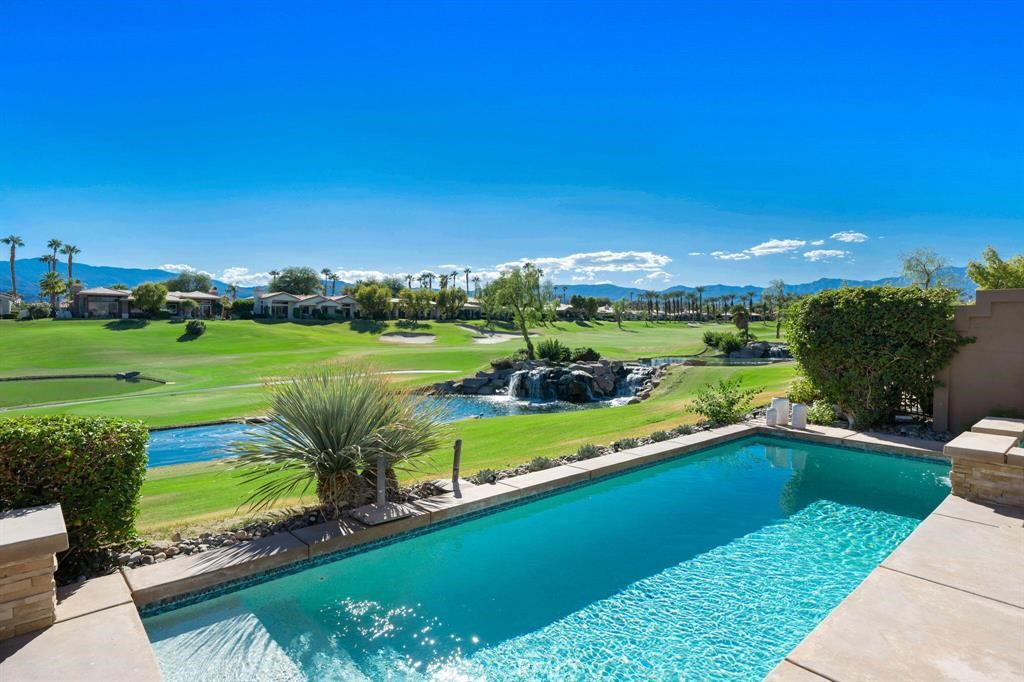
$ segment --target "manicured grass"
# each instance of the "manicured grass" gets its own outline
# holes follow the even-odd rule
[[[462,472],[465,476],[483,468],[501,469],[541,455],[554,456],[572,453],[583,443],[607,444],[621,437],[645,435],[655,430],[698,421],[696,416],[685,411],[696,389],[721,377],[740,376],[745,385],[763,387],[762,401],[783,391],[793,376],[794,366],[790,363],[760,367],[675,367],[650,399],[638,405],[606,409],[462,421],[448,426],[445,442],[452,443],[457,437],[463,440]],[[152,471],[143,488],[142,511],[138,524],[140,532],[158,536],[176,529],[192,530],[247,516],[243,503],[248,489],[240,485],[236,472],[223,463],[208,462],[159,468]],[[402,475],[405,480],[425,478],[449,477],[451,472],[451,447],[447,445],[431,455],[418,472]]]
[[[30,404],[85,399],[114,395],[130,394],[158,387],[157,383],[145,381],[128,382],[109,378],[78,378],[74,379],[55,379],[0,382],[0,407],[5,407]]]
[[[98,393],[65,396],[65,400],[110,396],[112,400],[98,400],[82,404],[8,411],[3,414],[67,413],[71,414],[121,416],[144,419],[151,426],[177,425],[258,413],[263,407],[262,387],[256,386],[265,378],[281,378],[320,362],[364,359],[383,370],[448,370],[454,373],[403,375],[395,380],[406,385],[423,385],[472,373],[486,366],[490,359],[511,353],[523,344],[516,339],[493,345],[473,344],[473,332],[456,323],[420,322],[413,331],[435,334],[437,341],[427,345],[405,345],[380,342],[380,333],[411,330],[407,324],[257,322],[253,321],[209,321],[207,333],[193,341],[180,341],[183,325],[164,321],[141,322],[67,321],[39,320],[23,322],[0,321],[0,376],[101,372],[141,371],[146,375],[175,383],[146,389],[124,398],[115,382]],[[591,346],[609,358],[626,359],[657,355],[692,354],[703,350],[701,338],[706,328],[732,329],[728,326],[705,325],[695,329],[679,323],[631,323],[620,329],[612,322],[587,325],[564,323],[536,330],[539,335],[553,335],[571,347]],[[11,405],[52,402],[53,394],[27,386]]]

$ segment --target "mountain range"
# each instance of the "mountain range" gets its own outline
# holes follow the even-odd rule
[[[132,287],[147,281],[165,281],[177,273],[156,269],[127,268],[74,263],[74,276],[90,287],[122,284]],[[830,278],[821,278],[808,283],[786,284],[786,293],[802,295],[845,286],[867,287],[888,284],[901,285],[906,283],[899,275],[873,280],[845,280]],[[609,284],[575,284],[555,285],[556,293],[568,296],[579,295],[613,299],[636,297],[649,290]],[[36,259],[17,259],[15,263],[19,292],[27,300],[39,299],[38,282],[49,266]],[[732,295],[739,297],[753,291],[758,299],[765,286],[712,284],[704,286],[703,298]],[[949,267],[946,272],[967,298],[973,297],[976,286],[967,276],[965,267]],[[7,263],[0,263],[0,291],[8,291],[12,288]],[[658,292],[695,292],[695,287],[676,285]],[[252,296],[253,287],[238,287],[238,297]],[[228,283],[214,279],[215,286],[222,292],[226,291]],[[66,265],[60,264],[57,272],[66,273]]]

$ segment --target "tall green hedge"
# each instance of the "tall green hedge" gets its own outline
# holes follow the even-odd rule
[[[58,578],[69,579],[92,572],[110,561],[110,551],[134,539],[139,497],[146,470],[148,432],[143,422],[121,419],[62,416],[0,418],[0,511],[53,503],[61,503],[69,538],[70,549],[59,557]]]
[[[800,300],[790,307],[787,338],[792,355],[798,359],[805,375],[817,390],[837,405],[854,427],[865,428],[890,421],[899,408],[903,396],[914,397],[925,409],[931,405],[936,373],[949,362],[960,346],[971,341],[956,333],[952,319],[956,293],[946,289],[899,288],[887,286],[867,288],[846,288],[824,291]]]

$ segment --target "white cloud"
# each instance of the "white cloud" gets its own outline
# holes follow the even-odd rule
[[[833,259],[842,259],[849,255],[849,252],[841,250],[823,249],[813,250],[802,253],[803,257],[813,262],[826,261]]]
[[[542,269],[547,276],[564,273],[581,276],[604,272],[652,272],[660,270],[673,261],[669,256],[648,251],[599,251],[573,254],[557,257],[522,258],[497,265],[499,270],[522,265],[528,262]]]
[[[219,275],[214,278],[238,286],[249,287],[267,284],[271,278],[269,272],[250,272],[248,268],[240,267],[228,267]]]
[[[825,244],[825,240],[821,239],[817,240],[810,241],[810,245],[815,246],[820,246],[824,244]]]
[[[784,253],[790,252],[806,245],[805,240],[789,239],[773,239],[754,246],[745,251],[755,256],[760,256]]]
[[[721,260],[747,260],[752,257],[747,252],[734,252],[714,251],[709,255]]]
[[[442,264],[437,266],[438,269],[443,272],[449,273],[452,271],[456,271],[461,272],[466,266],[462,265],[452,264]]]
[[[642,284],[656,282],[666,282],[671,281],[673,277],[670,273],[663,271],[656,271],[648,274],[633,281],[633,284],[641,285]]]
[[[373,279],[379,280],[388,277],[397,277],[404,278],[406,273],[391,273],[375,270],[347,269],[342,267],[334,268],[334,272],[339,276],[342,281],[350,283],[354,282],[358,280]]]
[[[847,243],[859,243],[867,241],[870,238],[866,234],[854,231],[841,231],[831,235],[831,239]]]
[[[181,273],[185,272],[203,274],[213,277],[213,273],[200,270],[188,264],[161,264],[158,269],[174,273]]]
[[[691,252],[687,254],[690,256],[701,256],[705,255],[704,252]]]

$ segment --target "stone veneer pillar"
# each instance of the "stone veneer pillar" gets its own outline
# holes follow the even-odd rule
[[[45,628],[55,622],[56,590],[54,575],[57,565],[55,553],[68,549],[68,540],[60,504],[21,509],[0,513],[0,640]]]
[[[1019,447],[1024,433],[1024,420],[989,418],[977,422],[970,432],[965,432],[944,446],[944,454],[950,458],[952,465],[950,477],[953,494],[969,500],[983,503],[1019,506],[1024,506],[1024,448]]]

